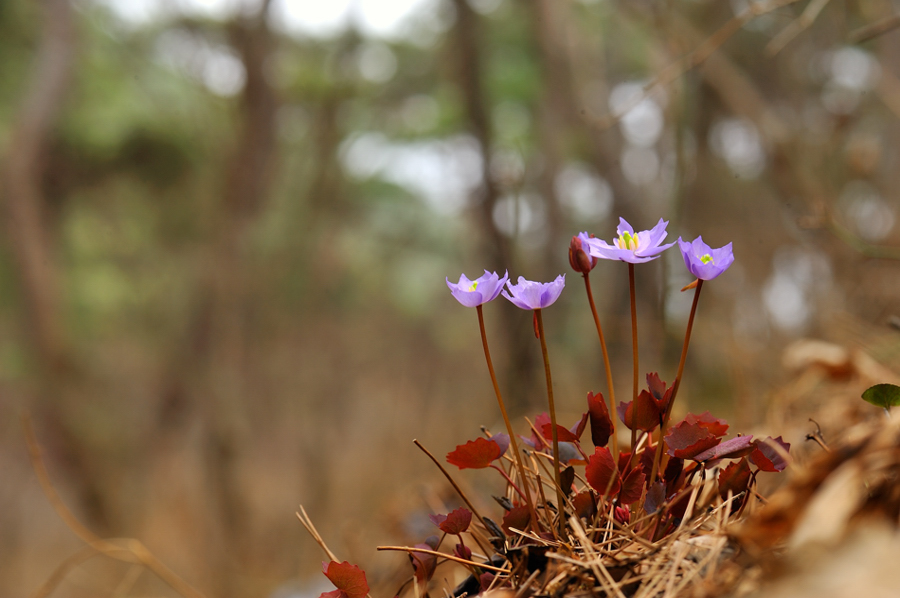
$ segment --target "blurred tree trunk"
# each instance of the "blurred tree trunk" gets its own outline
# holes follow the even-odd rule
[[[560,12],[567,9],[567,5],[551,0],[536,0],[529,4],[539,63],[542,93],[537,107],[538,141],[543,161],[538,183],[547,209],[548,251],[542,252],[547,262],[543,267],[545,277],[552,276],[556,265],[565,262],[559,257],[564,255],[567,244],[563,242],[562,228],[564,224],[556,191],[555,181],[563,165],[564,145],[569,132],[569,116],[573,88],[568,64],[565,58],[564,25]]]
[[[485,60],[478,16],[465,0],[452,0],[456,11],[456,20],[452,36],[458,59],[458,84],[461,89],[468,127],[477,140],[482,157],[482,184],[476,199],[478,224],[482,229],[485,242],[482,252],[490,269],[518,271],[511,240],[498,229],[493,217],[494,211],[500,196],[499,190],[491,175],[490,168],[493,146],[490,113],[490,101],[484,89]],[[536,404],[540,394],[536,391],[535,376],[536,355],[532,327],[523,325],[521,315],[514,310],[500,310],[502,320],[501,327],[509,353],[504,375],[507,400],[513,409],[519,411]]]
[[[241,58],[247,76],[240,103],[240,132],[223,174],[222,200],[215,223],[204,270],[200,274],[197,306],[186,351],[177,357],[159,416],[160,428],[179,427],[197,413],[203,417],[207,472],[215,503],[215,521],[221,522],[227,542],[213,541],[221,549],[213,556],[217,595],[226,596],[240,593],[228,571],[233,570],[235,561],[246,561],[247,555],[252,554],[247,527],[249,521],[244,489],[239,479],[238,461],[245,448],[249,426],[246,398],[252,393],[247,384],[248,320],[252,310],[252,279],[248,262],[249,236],[266,204],[275,167],[277,98],[265,75],[266,63],[272,51],[273,41],[267,24],[268,0],[264,0],[257,15],[252,18],[242,18],[229,25],[229,39]],[[169,436],[181,430],[170,430]]]
[[[43,0],[44,17],[42,34],[36,52],[31,78],[10,135],[9,148],[0,167],[2,178],[0,186],[4,202],[7,234],[10,241],[26,315],[26,338],[32,349],[41,381],[35,407],[40,439],[49,450],[51,465],[62,464],[78,494],[79,509],[86,515],[89,525],[103,532],[108,526],[108,512],[99,484],[97,455],[93,455],[83,439],[91,434],[90,423],[83,421],[83,397],[79,391],[79,375],[66,336],[54,234],[48,222],[42,181],[45,174],[47,146],[71,85],[77,41],[73,8],[69,0]]]

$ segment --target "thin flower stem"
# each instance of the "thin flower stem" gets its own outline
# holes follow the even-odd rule
[[[636,296],[635,287],[634,264],[628,262],[629,274],[630,304],[631,310],[633,345],[633,392],[632,405],[635,406],[637,402],[639,379],[639,362],[636,309]],[[631,434],[631,465],[633,466],[636,460],[637,452],[635,449],[636,443],[636,429],[632,427]]]
[[[559,526],[560,536],[564,539],[565,513],[565,502],[561,486],[558,435],[550,367],[542,316],[541,309],[534,310],[537,321],[546,377],[549,409],[551,419],[554,474],[555,478],[559,513]]]
[[[592,314],[598,334],[601,347],[608,387],[609,394],[610,408],[609,413],[613,415],[616,411],[615,395],[609,356],[593,296],[589,276],[589,272],[584,272],[583,277]],[[614,460],[617,460],[619,450],[614,418],[610,416],[610,421],[612,424],[612,455]]]
[[[675,400],[683,374],[694,320],[703,280],[698,278],[687,327],[684,342],[676,377],[673,383],[672,393],[663,418],[660,428],[660,433],[650,478],[650,485],[655,482],[661,464],[664,441],[665,436]]]
[[[517,441],[500,391],[489,350],[484,322],[482,305],[476,306],[486,362],[500,409],[510,440],[513,450],[514,461],[518,470],[521,485],[524,492],[524,497],[535,526],[539,525],[538,520],[525,472],[521,454],[519,450]]]

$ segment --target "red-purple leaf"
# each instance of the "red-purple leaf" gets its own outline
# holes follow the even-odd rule
[[[463,507],[459,507],[448,514],[444,516],[444,520],[439,523],[435,522],[442,531],[451,535],[458,535],[466,531],[471,523],[472,513],[467,509]]]
[[[728,458],[732,459],[745,456],[749,454],[755,449],[755,445],[752,440],[752,435],[747,436],[739,436],[723,442],[715,446],[692,457],[693,460],[700,462],[705,462],[713,460]]]
[[[631,459],[631,451],[620,451],[618,456],[617,467],[618,471],[622,472],[627,471],[630,465]]]
[[[543,439],[541,432],[543,425],[552,423],[548,413],[545,412],[538,415],[535,419],[533,428],[530,439],[525,440],[526,444],[527,444],[537,451],[541,452],[546,448],[550,448],[550,444]]]
[[[586,519],[590,521],[596,513],[596,504],[593,493],[589,490],[584,490],[573,497],[572,502],[576,515],[580,518]]]
[[[780,435],[777,439],[769,437],[756,443],[756,448],[750,454],[750,459],[760,470],[768,472],[779,472],[785,469],[788,463],[781,451],[777,450],[772,444],[776,444],[782,448],[784,453],[788,453],[790,449],[790,444],[783,441]]]
[[[588,392],[587,398],[589,410],[588,412],[589,416],[592,442],[596,448],[606,446],[614,430],[614,426],[604,399],[602,394],[596,393]]]
[[[558,442],[574,442],[578,441],[578,437],[576,436],[570,431],[561,425],[557,424],[556,426]],[[547,423],[542,426],[541,431],[545,439],[552,440],[552,423]]]
[[[510,438],[508,434],[502,433],[498,433],[491,436],[490,441],[496,443],[499,447],[501,451],[501,456],[505,454],[510,444]]]
[[[654,513],[664,504],[666,497],[666,490],[665,483],[661,481],[657,481],[649,489],[644,502],[644,509],[649,515]]]
[[[409,554],[410,561],[414,568],[414,573],[416,578],[419,583],[424,583],[431,579],[435,571],[437,563],[437,559],[436,555],[425,553],[413,552]],[[436,550],[440,541],[437,536],[429,536],[424,543],[416,544],[414,548],[430,550]]]
[[[560,472],[560,486],[566,496],[572,493],[575,477],[574,466],[569,465]]]
[[[437,560],[436,556],[428,553],[412,552],[409,556],[414,570],[414,574],[417,580],[420,584],[429,581],[433,575],[436,568]],[[413,548],[432,550],[432,548],[426,544],[416,544]]]
[[[751,471],[746,457],[729,465],[720,471],[718,478],[719,493],[724,501],[727,497],[729,490],[734,496],[747,490],[751,477]]]
[[[675,482],[681,475],[684,469],[684,460],[680,458],[671,458],[667,463],[663,477],[667,485]]]
[[[483,468],[487,467],[495,460],[502,456],[502,452],[500,447],[496,442],[492,442],[484,438],[477,438],[476,440],[467,442],[463,445],[458,445],[455,450],[447,454],[446,458],[447,462],[457,466],[459,469],[476,468]]]
[[[669,456],[689,459],[719,444],[720,440],[716,437],[705,427],[698,423],[689,423],[686,419],[670,429],[665,438]]]
[[[660,412],[664,413],[671,398],[673,388],[667,388],[666,383],[660,379],[657,373],[648,373],[646,377],[650,393],[655,401]]]
[[[585,472],[585,477],[592,488],[602,495],[608,495],[613,496],[619,492],[621,488],[621,477],[618,472],[617,465],[613,459],[609,449],[602,447],[595,447],[595,453],[589,459]]]
[[[650,393],[644,390],[638,396],[636,401],[620,404],[617,410],[624,424],[630,429],[635,429],[650,432],[660,425],[660,421],[661,413],[657,404]]]
[[[729,427],[726,421],[713,416],[707,411],[699,415],[689,414],[685,417],[685,421],[692,424],[696,423],[707,429],[713,435],[717,437],[721,437],[725,435]]]
[[[589,419],[589,413],[585,411],[582,415],[580,420],[568,430],[574,435],[579,441],[585,430]]]
[[[641,497],[646,478],[642,465],[638,464],[638,466],[631,470],[625,478],[622,485],[622,489],[619,495],[619,503],[623,505],[628,505],[638,501]]]
[[[368,594],[369,590],[365,574],[358,566],[353,565],[346,561],[339,563],[332,561],[327,563],[323,561],[323,571],[326,577],[342,592],[349,598],[363,598]]]
[[[324,592],[320,594],[319,598],[347,598],[347,594],[343,590],[337,589],[328,592]]]
[[[502,530],[508,535],[512,535],[511,528],[525,530],[530,522],[531,516],[529,508],[525,505],[521,505],[513,508],[504,514],[502,521]]]
[[[472,552],[470,548],[461,543],[460,543],[455,546],[454,550],[454,554],[462,559],[471,560]]]
[[[486,592],[492,584],[495,577],[495,574],[491,572],[483,572],[479,577],[479,582],[482,593]]]

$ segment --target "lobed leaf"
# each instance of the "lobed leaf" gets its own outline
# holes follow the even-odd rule
[[[430,520],[444,532],[451,535],[458,535],[466,531],[471,523],[472,513],[467,509],[463,507],[459,507],[446,515],[430,515]]]
[[[762,441],[755,443],[755,449],[750,454],[750,459],[761,471],[772,472],[779,472],[784,470],[788,463],[784,457],[782,452],[775,448],[773,444],[779,445],[784,453],[789,453],[790,448],[790,444],[783,441],[782,436],[776,438],[768,437]]]
[[[666,383],[660,379],[657,372],[648,373],[646,377],[649,391],[657,405],[660,412],[664,413],[667,407],[674,389],[673,387],[667,388]]]
[[[670,429],[665,438],[668,449],[668,454],[673,457],[688,459],[719,444],[720,440],[706,427],[697,422],[689,423],[686,419]]]
[[[635,401],[631,401],[627,403],[620,403],[617,409],[620,418],[629,429],[635,429],[650,432],[656,429],[660,425],[662,413],[652,395],[647,390],[642,390]]]
[[[718,480],[719,494],[724,501],[727,497],[729,490],[734,496],[747,490],[751,478],[751,474],[748,459],[745,457],[731,464],[726,467],[719,472]]]
[[[365,574],[358,566],[353,565],[346,561],[339,563],[332,561],[327,563],[323,561],[323,571],[326,577],[338,588],[337,593],[342,593],[349,598],[363,598],[368,594],[369,590]],[[335,592],[329,592],[325,594],[331,595]]]
[[[699,415],[689,414],[684,419],[689,423],[696,423],[710,431],[710,433],[717,437],[723,437],[727,432],[729,426],[725,420],[714,417],[708,410]]]
[[[470,468],[477,469],[488,467],[495,460],[501,457],[503,452],[498,444],[487,439],[479,437],[476,440],[467,442],[463,445],[458,445],[455,450],[447,454],[446,459],[448,463],[455,465],[460,469],[466,469]]]

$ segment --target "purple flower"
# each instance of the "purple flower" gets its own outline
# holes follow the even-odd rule
[[[661,219],[652,230],[635,233],[631,225],[621,217],[617,230],[618,237],[613,240],[613,245],[609,245],[603,240],[591,238],[581,241],[589,247],[591,256],[607,259],[625,261],[633,264],[647,262],[657,258],[661,252],[675,244],[660,245],[667,235],[666,229],[668,222]]]
[[[522,309],[531,310],[541,309],[552,305],[560,295],[565,285],[565,274],[557,277],[552,283],[540,283],[526,280],[520,276],[516,286],[507,281],[508,292],[504,290],[502,294],[514,304]]]
[[[693,242],[684,242],[680,236],[677,240],[686,266],[692,275],[702,280],[712,280],[729,268],[734,261],[731,243],[717,249],[712,249],[702,241],[702,237],[698,236]]]
[[[447,284],[452,294],[464,307],[475,307],[493,300],[498,296],[508,279],[508,271],[501,279],[497,273],[485,270],[484,275],[473,281],[468,279],[465,274],[461,274],[459,282],[455,284],[446,279]]]

